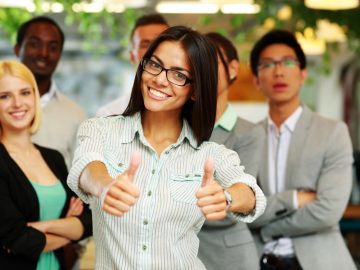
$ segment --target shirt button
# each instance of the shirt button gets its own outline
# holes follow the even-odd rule
[[[148,225],[148,220],[146,218],[143,222],[144,225]]]
[[[155,173],[155,169],[153,169],[152,172],[153,175]]]
[[[123,165],[123,163],[118,163],[118,167],[122,167]]]
[[[145,245],[142,246],[143,251],[145,251],[147,248],[147,246]]]
[[[148,191],[147,195],[150,196],[152,195],[152,192],[150,191]]]
[[[169,154],[169,151],[165,151],[165,154]]]

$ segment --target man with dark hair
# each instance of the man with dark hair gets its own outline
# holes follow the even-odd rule
[[[160,15],[158,14],[150,14],[139,17],[135,23],[130,36],[130,43],[131,47],[129,51],[129,55],[131,63],[135,65],[139,64],[149,46],[154,39],[162,32],[169,27],[169,26],[165,19]],[[126,108],[128,104],[130,97],[130,89],[124,89],[123,95],[102,107],[97,111],[97,116],[106,116],[116,114],[121,114]]]
[[[261,270],[276,269],[357,269],[347,249],[340,232],[338,223],[347,205],[350,193],[352,180],[352,147],[347,127],[343,122],[327,119],[313,112],[300,102],[300,89],[307,76],[306,59],[303,50],[292,33],[282,30],[273,30],[262,37],[253,47],[250,59],[255,85],[267,97],[269,105],[269,117],[261,123],[267,134],[263,155],[264,159],[260,164],[259,183],[267,196],[268,204],[265,214],[251,225],[261,255],[260,266]]]
[[[47,17],[41,16],[32,18],[20,26],[17,35],[16,43],[14,47],[14,52],[19,59],[31,70],[35,77],[41,97],[41,102],[43,113],[41,125],[39,130],[33,137],[34,142],[47,147],[55,149],[61,152],[65,159],[68,167],[70,166],[74,148],[76,132],[78,126],[86,117],[84,111],[77,105],[59,91],[52,78],[62,54],[65,39],[63,31],[55,21]]]

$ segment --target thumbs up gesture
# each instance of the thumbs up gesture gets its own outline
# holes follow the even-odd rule
[[[213,176],[214,166],[214,161],[211,157],[205,162],[204,171],[204,175],[202,180],[202,184],[201,188],[197,191],[196,196],[198,200],[197,204],[200,208],[203,214],[207,220],[217,220],[225,218],[226,214],[226,199],[222,187],[215,181]]]
[[[107,185],[103,190],[101,195],[102,203],[102,207],[104,211],[110,214],[117,216],[121,216],[125,213],[129,211],[131,207],[136,203],[140,194],[140,190],[133,182],[134,177],[139,165],[140,161],[140,156],[137,152],[132,155],[129,168],[122,174],[116,177],[116,179]]]

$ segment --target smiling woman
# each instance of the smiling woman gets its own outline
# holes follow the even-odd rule
[[[31,87],[31,85],[24,81],[20,79],[9,75],[5,75],[0,81],[0,109],[1,125],[3,129],[21,129],[27,126],[29,122],[33,120],[34,114],[34,92]]]
[[[41,119],[41,112],[39,100],[39,93],[37,89],[36,82],[33,76],[29,70],[19,63],[11,61],[6,62],[2,62],[2,68],[0,76],[0,118],[4,120],[8,118],[7,122],[1,122],[0,128],[4,129],[6,125],[17,125],[17,123],[25,123],[22,129],[26,128],[29,123],[32,123],[29,129],[30,133],[35,133],[39,126]]]
[[[123,115],[89,119],[83,123],[78,132],[78,145],[68,179],[68,184],[85,202],[90,203],[96,223],[94,230],[94,236],[96,247],[96,268],[121,269],[206,269],[197,256],[199,241],[196,235],[206,219],[215,220],[224,218],[228,211],[238,221],[251,222],[264,212],[266,202],[262,192],[251,175],[246,174],[237,153],[215,143],[207,142],[213,129],[216,111],[217,85],[217,56],[215,48],[206,37],[186,27],[179,26],[168,28],[154,40],[145,54],[142,63],[138,66],[129,104]]]
[[[65,183],[67,172],[66,166],[63,158],[59,152],[33,144],[30,136],[35,133],[39,127],[41,115],[39,93],[34,77],[28,68],[19,62],[11,61],[0,61],[0,225],[0,266],[5,269],[65,269],[65,261],[62,247],[73,241],[91,235],[91,217],[88,209],[84,210],[81,201],[75,198]]]

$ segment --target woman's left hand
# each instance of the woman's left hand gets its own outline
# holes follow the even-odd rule
[[[82,213],[83,209],[83,202],[79,199],[81,198],[72,197],[70,200],[70,202],[69,207],[67,212],[66,217],[78,216]]]
[[[202,187],[197,191],[196,196],[198,200],[198,205],[207,220],[217,220],[222,219],[226,217],[226,212],[227,208],[226,199],[224,194],[223,189],[214,179],[213,175],[214,167],[214,159],[209,159],[205,161],[204,171],[204,175],[202,181]]]

